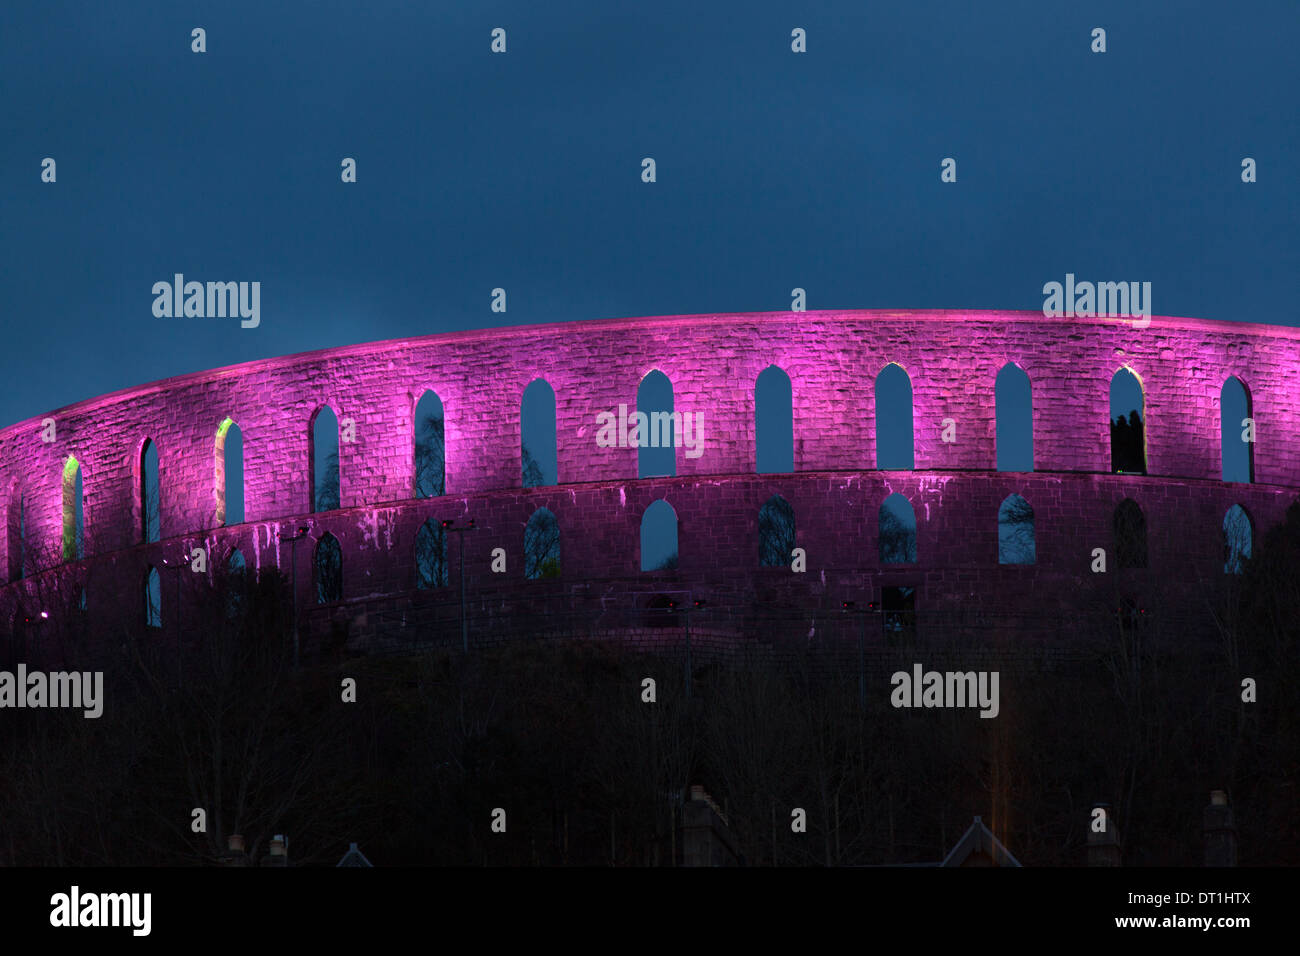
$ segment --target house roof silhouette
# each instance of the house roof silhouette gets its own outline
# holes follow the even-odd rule
[[[975,816],[971,825],[938,866],[945,867],[980,866],[1002,866],[1018,867],[1022,866],[981,820],[981,816]]]
[[[358,848],[358,844],[354,842],[350,844],[349,849],[340,860],[336,867],[374,867]]]

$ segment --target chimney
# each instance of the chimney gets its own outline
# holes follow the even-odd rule
[[[268,867],[287,867],[287,841],[284,835],[276,834],[271,841],[268,856],[262,860],[262,865]]]
[[[224,865],[232,867],[241,867],[249,865],[245,849],[245,841],[242,834],[231,834],[228,838],[228,852],[223,861]]]
[[[1204,866],[1209,867],[1235,867],[1237,863],[1237,835],[1232,811],[1226,791],[1215,790],[1210,793],[1210,802],[1203,812],[1203,832],[1205,849]]]
[[[1110,804],[1095,803],[1089,816],[1087,846],[1087,865],[1091,867],[1122,867],[1122,844],[1118,827]],[[1104,815],[1099,816],[1096,810],[1102,810]],[[1099,829],[1104,821],[1104,831]]]

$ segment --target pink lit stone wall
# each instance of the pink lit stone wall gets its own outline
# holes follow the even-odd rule
[[[947,600],[997,574],[997,505],[1011,490],[1023,494],[1037,512],[1038,566],[1016,579],[1066,581],[1085,574],[1090,548],[1108,545],[1110,512],[1125,494],[1140,502],[1148,518],[1153,570],[1164,562],[1181,575],[1223,570],[1218,530],[1227,506],[1240,501],[1261,529],[1277,520],[1300,487],[1300,329],[1158,317],[1144,330],[1125,320],[1044,318],[1040,313],[858,311],[722,315],[606,320],[446,334],[302,354],[188,375],[123,391],[43,414],[0,430],[0,527],[13,528],[20,494],[27,500],[28,549],[49,554],[59,547],[62,463],[72,453],[83,465],[87,566],[128,593],[160,554],[203,542],[243,548],[250,564],[289,564],[274,533],[309,510],[308,437],[310,415],[323,403],[356,422],[356,442],[340,445],[342,511],[313,517],[313,537],[329,529],[344,545],[346,598],[412,588],[414,532],[425,517],[475,517],[483,532],[471,538],[471,575],[485,569],[491,546],[506,546],[522,586],[522,528],[536,506],[545,505],[560,519],[565,581],[637,573],[640,513],[654,498],[666,495],[681,520],[681,570],[704,580],[753,581],[771,570],[757,568],[757,508],[774,492],[793,503],[810,572],[798,588],[821,586],[819,571],[876,567],[876,509],[891,489],[908,495],[918,517],[920,569],[930,577],[926,601]],[[677,410],[704,413],[705,453],[694,460],[677,451],[677,479],[637,481],[637,450],[596,447],[597,413],[635,404],[639,380],[656,367],[670,378]],[[796,476],[754,476],[754,383],[774,363],[792,378]],[[903,366],[912,382],[917,473],[875,472],[874,377],[891,361]],[[1019,363],[1032,381],[1036,475],[996,474],[994,382],[1006,362]],[[520,400],[527,385],[540,376],[556,390],[559,487],[524,491],[520,486]],[[1149,477],[1109,476],[1109,382],[1120,367],[1132,368],[1145,387]],[[1231,374],[1248,386],[1258,427],[1254,486],[1220,483],[1219,389]],[[425,388],[438,392],[446,413],[447,497],[413,502],[413,411]],[[226,415],[238,422],[244,437],[246,525],[215,531],[215,438]],[[139,454],[146,437],[159,447],[162,544],[139,545]],[[11,532],[0,541],[0,567],[7,582],[16,563]],[[309,597],[310,560],[300,546],[300,588]],[[945,417],[957,422],[956,444],[939,440]],[[42,442],[42,419],[54,418],[58,440]]]

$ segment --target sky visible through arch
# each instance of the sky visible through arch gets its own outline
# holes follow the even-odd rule
[[[602,317],[783,310],[803,287],[809,308],[1041,309],[1046,281],[1151,281],[1155,314],[1299,325],[1292,285],[1300,266],[1300,184],[1288,164],[1300,151],[1291,93],[1300,87],[1300,14],[1292,0],[1262,0],[1229,17],[1220,3],[942,5],[826,5],[803,11],[773,2],[708,5],[672,1],[614,9],[569,2],[435,9],[395,0],[356,5],[332,0],[290,9],[244,0],[205,10],[129,3],[98,6],[55,1],[0,11],[0,127],[5,130],[0,286],[6,307],[0,426],[120,388],[238,362],[333,346],[454,330]],[[197,281],[260,281],[262,314],[255,330],[228,319],[154,317],[151,286],[178,273]],[[1107,28],[1108,53],[1090,52],[1090,29]],[[489,53],[490,30],[507,29],[508,52]],[[357,183],[340,183],[341,158],[357,159]],[[790,29],[806,29],[808,53],[790,52]],[[942,158],[957,159],[957,183],[940,183]],[[189,51],[193,26],[207,30],[207,53]],[[1240,161],[1257,160],[1258,183],[1241,183]],[[42,158],[57,160],[57,183],[41,183]],[[657,182],[641,182],[641,160],[655,158]],[[491,312],[492,289],[506,289],[507,312]]]

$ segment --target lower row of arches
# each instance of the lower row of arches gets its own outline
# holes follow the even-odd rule
[[[908,564],[917,563],[917,537],[915,513],[907,497],[895,492],[883,501],[878,511],[878,550],[881,564]],[[1037,557],[1034,511],[1024,497],[1011,493],[998,509],[998,559],[1002,565],[1034,565]],[[523,530],[523,573],[528,580],[558,578],[561,573],[561,538],[559,522],[549,508],[537,508]],[[794,509],[781,495],[774,495],[760,507],[758,517],[758,559],[762,567],[790,566],[796,545]],[[662,498],[648,506],[641,520],[641,571],[655,571],[677,567],[677,512]],[[449,523],[425,520],[415,537],[415,586],[422,591],[450,586],[451,576],[448,554]],[[1147,567],[1147,521],[1138,503],[1126,498],[1117,505],[1111,520],[1113,561],[1119,569]],[[344,564],[342,543],[327,532],[317,540],[312,555],[314,600],[321,605],[343,600]],[[1225,574],[1241,574],[1253,551],[1254,525],[1244,507],[1235,503],[1226,513],[1222,523]],[[158,568],[149,566],[144,586],[145,620],[150,627],[161,627],[161,582]],[[248,562],[237,548],[226,557],[225,571],[235,583],[245,580]],[[238,613],[241,588],[231,587],[228,613]]]

